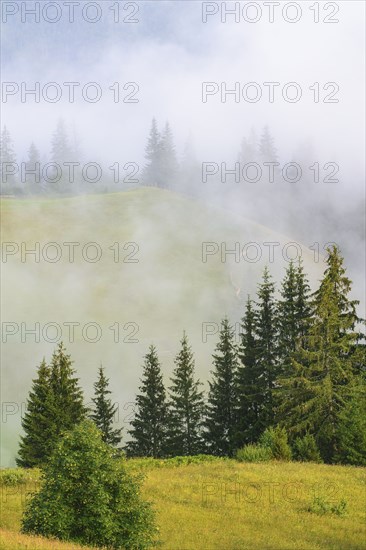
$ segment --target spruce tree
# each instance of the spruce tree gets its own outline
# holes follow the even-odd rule
[[[209,383],[209,389],[206,425],[206,438],[209,452],[215,455],[226,456],[224,455],[233,456],[235,449],[235,443],[237,412],[237,398],[236,383],[238,362],[236,346],[234,340],[234,330],[226,317],[221,324],[219,339],[213,359],[214,369],[212,373],[212,379]]]
[[[339,443],[341,419],[348,401],[352,398],[355,379],[360,363],[360,347],[356,345],[359,339],[359,334],[356,330],[357,323],[356,306],[358,302],[348,298],[352,283],[347,276],[339,250],[335,247],[328,249],[327,267],[319,288],[314,295],[314,313],[305,347],[301,348],[295,355],[293,362],[293,372],[280,381],[286,393],[280,409],[283,424],[287,427],[292,435],[302,435],[307,432],[312,433],[316,439],[323,459],[328,462],[333,461],[339,452]]]
[[[95,392],[95,396],[92,400],[94,404],[93,412],[90,416],[102,433],[102,438],[105,443],[116,447],[120,442],[122,438],[121,433],[123,429],[114,429],[113,426],[114,417],[117,410],[117,407],[108,396],[112,393],[109,389],[109,380],[105,375],[103,367],[101,365],[98,371],[98,380],[94,383]]]
[[[171,128],[168,122],[167,122],[161,137],[160,146],[161,180],[160,178],[159,186],[168,189],[174,187],[178,174],[178,164],[175,151],[173,136]]]
[[[4,126],[0,136],[0,157],[1,179],[1,194],[13,194],[15,191],[15,186],[17,182],[16,176],[12,173],[15,167],[14,166],[16,162],[16,156],[14,150],[13,143],[9,132],[6,126]]]
[[[71,429],[82,420],[84,419],[87,411],[83,403],[83,393],[79,386],[79,381],[72,366],[72,361],[70,357],[66,352],[64,345],[60,343],[53,355],[50,366],[51,370],[50,376],[51,394],[51,415],[53,420],[55,441],[64,431]]]
[[[304,345],[309,325],[311,313],[310,298],[310,287],[300,259],[297,268],[291,260],[282,283],[281,296],[278,302],[278,347],[280,368],[278,373],[282,374],[291,368],[291,358],[294,352]]]
[[[238,401],[237,424],[236,439],[238,449],[245,444],[256,442],[262,432],[261,413],[263,406],[263,397],[265,390],[264,384],[265,380],[258,370],[256,328],[256,316],[252,300],[248,297],[245,313],[242,321],[241,332],[241,340],[239,350],[239,355],[240,361],[237,373],[237,385]]]
[[[32,388],[27,399],[27,408],[22,421],[22,427],[25,433],[21,438],[19,450],[18,452],[19,456],[16,460],[17,465],[21,467],[29,468],[38,466],[44,463],[46,458],[49,454],[49,441],[52,431],[52,419],[49,414],[50,399],[51,395],[50,380],[50,367],[46,365],[45,359],[43,360],[37,370],[37,378],[33,380]]]
[[[41,182],[40,154],[36,146],[32,142],[28,151],[28,159],[24,166],[26,170],[23,181],[26,185],[27,191],[33,194],[37,194],[42,191]]]
[[[74,162],[78,160],[74,158],[70,145],[64,121],[60,119],[52,138],[51,159],[57,166],[55,168],[54,173],[51,178],[53,180],[51,184],[49,184],[54,191],[63,193],[68,192],[72,189],[72,183],[70,180],[68,167],[63,163],[68,162]]]
[[[153,118],[147,144],[145,150],[145,157],[147,161],[143,174],[143,180],[145,185],[152,186],[158,186],[161,178],[161,150],[160,145],[161,137],[157,125],[156,119]]]
[[[131,422],[132,427],[129,432],[133,439],[127,444],[127,451],[130,456],[147,456],[156,458],[164,456],[166,445],[167,419],[167,409],[166,396],[161,369],[156,350],[154,346],[150,346],[149,351],[145,357],[142,380],[141,379],[140,393],[136,398],[136,413],[134,418]]]
[[[202,382],[195,380],[194,373],[195,368],[193,354],[188,342],[185,332],[181,344],[181,349],[175,359],[175,368],[171,379],[172,385],[169,389],[170,398],[169,405],[169,429],[168,440],[169,454],[174,456],[193,455],[200,453],[203,449],[203,443],[202,438],[204,407],[203,392],[199,389]]]
[[[78,384],[78,380],[74,375],[70,356],[66,354],[63,344],[61,342],[53,355],[50,367],[43,361],[38,370],[38,377],[33,382],[33,386],[29,396],[27,410],[22,423],[25,434],[21,439],[17,465],[25,467],[44,466],[52,452],[58,440],[65,430],[71,429],[85,417],[86,410],[83,404],[83,396]]]
[[[258,289],[258,300],[256,304],[255,323],[256,345],[258,383],[263,393],[258,398],[259,414],[257,426],[260,433],[273,424],[274,418],[274,394],[276,386],[278,359],[278,343],[277,339],[278,335],[277,307],[274,296],[275,286],[270,275],[267,266],[263,274],[263,278]]]
[[[270,134],[268,126],[265,126],[262,134],[260,138],[259,146],[259,150],[262,161],[269,162],[277,162],[277,153],[276,149],[274,145],[274,140],[271,134]]]

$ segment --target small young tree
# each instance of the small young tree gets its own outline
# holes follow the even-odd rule
[[[93,422],[87,420],[82,422],[72,430],[65,433],[56,446],[44,471],[41,489],[27,504],[22,521],[22,532],[93,546],[117,549],[147,549],[155,544],[156,531],[153,514],[149,505],[141,499],[139,486],[136,480],[128,474],[123,459],[117,459],[112,448],[102,441],[102,435]]]
[[[102,438],[104,442],[113,446],[117,446],[120,442],[122,438],[121,434],[122,428],[118,429],[114,429],[113,426],[114,417],[118,407],[114,404],[108,396],[112,393],[109,389],[109,379],[106,378],[103,367],[101,365],[98,372],[98,381],[94,384],[95,392],[95,396],[92,400],[94,404],[93,412],[90,416],[102,433]]]
[[[134,418],[131,422],[132,428],[129,432],[133,439],[128,443],[127,448],[128,454],[134,456],[148,456],[156,458],[164,456],[165,452],[167,425],[167,407],[165,390],[160,365],[155,347],[151,346],[149,352],[145,357],[145,361],[141,386],[140,387],[140,393],[136,398],[136,413]]]
[[[238,362],[237,357],[237,351],[234,339],[234,332],[227,318],[222,321],[219,340],[216,348],[216,352],[213,356],[214,362],[213,379],[209,383],[210,389],[209,391],[206,423],[206,438],[209,450],[212,454],[233,456],[235,449],[235,438],[237,414],[237,399],[236,382]]]
[[[193,455],[202,452],[203,448],[202,434],[204,409],[203,392],[198,389],[202,383],[194,378],[194,363],[193,354],[188,342],[185,332],[181,344],[181,349],[177,355],[175,361],[176,368],[174,369],[170,391],[169,414],[168,453],[174,456],[189,455]]]

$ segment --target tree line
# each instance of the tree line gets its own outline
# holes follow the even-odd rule
[[[349,298],[352,283],[348,276],[338,247],[329,248],[326,268],[318,289],[312,294],[302,263],[290,263],[282,280],[278,299],[275,294],[275,283],[266,267],[255,300],[248,297],[241,325],[240,343],[236,345],[234,330],[228,319],[223,319],[216,348],[213,355],[211,376],[206,399],[201,381],[196,378],[194,356],[186,334],[182,338],[169,385],[165,386],[157,349],[152,345],[145,357],[140,387],[136,398],[135,415],[128,430],[129,440],[123,448],[128,456],[168,457],[201,454],[233,457],[243,447],[261,442],[269,430],[277,429],[285,433],[294,448],[305,449],[299,458],[306,459],[306,447],[313,449],[327,463],[366,464],[365,337],[359,327],[363,322],[356,314],[357,301]],[[100,367],[91,411],[85,408],[81,390],[69,357],[60,343],[49,366],[42,362],[28,398],[27,410],[22,422],[24,433],[20,444],[18,465],[28,467],[44,464],[62,433],[89,416],[101,431],[104,443],[120,448],[121,430],[112,427],[116,406],[112,401],[104,369]]]
[[[20,195],[59,194],[74,194],[89,192],[108,192],[121,189],[121,184],[117,185],[114,181],[112,172],[104,170],[101,182],[82,181],[82,171],[79,165],[70,169],[69,165],[82,162],[82,154],[79,141],[74,130],[70,136],[65,123],[61,118],[52,136],[50,152],[42,153],[33,141],[27,152],[27,158],[22,162],[23,168],[14,171],[8,166],[19,162],[9,130],[5,125],[0,135],[0,154],[2,194]],[[196,156],[191,138],[187,139],[181,160],[178,159],[172,129],[168,121],[160,131],[154,117],[147,140],[144,156],[145,162],[136,175],[137,181],[143,185],[189,192],[197,192],[198,183],[202,181],[202,166]],[[258,138],[253,129],[248,138],[243,138],[236,160],[241,163],[270,162],[277,162],[278,158],[274,140],[269,130],[266,126]],[[47,162],[61,167],[61,171],[51,166],[46,170],[46,177],[43,170]],[[220,181],[220,177],[210,177],[210,185]]]

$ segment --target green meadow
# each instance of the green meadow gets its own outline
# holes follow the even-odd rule
[[[236,550],[256,549],[273,550],[360,550],[366,547],[366,482],[365,469],[348,466],[332,466],[307,463],[273,462],[257,464],[240,463],[231,459],[216,459],[200,462],[195,460],[188,465],[186,459],[180,463],[179,459],[161,460],[137,459],[127,461],[127,468],[134,472],[144,474],[143,494],[153,505],[160,534],[161,548],[169,550],[217,549]],[[78,546],[20,534],[21,513],[29,492],[37,489],[40,471],[29,470],[15,479],[8,473],[6,479],[2,478],[1,546],[5,550],[22,549],[77,550]],[[345,511],[339,515],[331,511],[309,511],[315,497],[335,507],[342,501],[346,502]],[[3,470],[2,474],[11,472],[15,470]]]

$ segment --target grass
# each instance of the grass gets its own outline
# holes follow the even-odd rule
[[[177,461],[155,461],[149,459],[127,461],[127,467],[135,472],[142,470],[145,475],[143,490],[145,497],[154,503],[163,549],[170,550],[252,550],[361,550],[365,548],[366,533],[365,524],[366,484],[365,469],[345,466],[334,466],[304,463],[283,463],[274,461],[260,464],[250,463],[239,463],[234,460],[214,460],[209,462],[185,463],[181,464]],[[19,534],[21,515],[27,491],[34,490],[39,475],[36,471],[30,481],[13,486],[7,485],[2,487],[1,547],[5,550],[24,549],[77,550],[78,546],[25,537]],[[312,506],[314,502],[326,503],[321,514],[314,511]],[[347,503],[345,513],[341,515],[332,512],[343,502]]]

